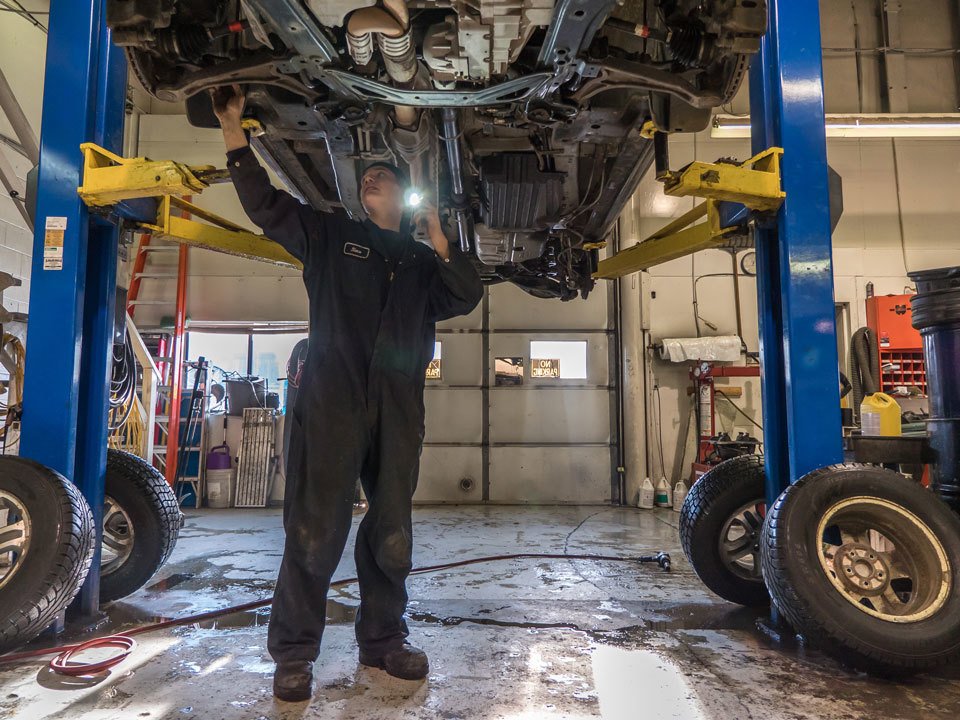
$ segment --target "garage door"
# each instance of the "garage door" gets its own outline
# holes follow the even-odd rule
[[[611,300],[604,283],[587,300],[564,303],[533,298],[509,284],[490,287],[482,304],[470,315],[438,326],[438,351],[425,394],[427,421],[417,502],[562,503],[607,503],[616,495],[616,386],[611,360],[614,348]]]

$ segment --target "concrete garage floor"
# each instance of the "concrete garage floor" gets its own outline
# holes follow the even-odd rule
[[[679,551],[675,512],[593,507],[428,507],[415,510],[416,565],[508,552],[579,552],[625,555],[664,549],[673,555],[674,571],[666,575],[658,567],[563,561],[512,561],[417,577],[409,581],[411,639],[430,654],[432,670],[428,682],[409,683],[357,665],[352,623],[357,598],[354,587],[333,593],[327,610],[330,620],[316,674],[318,687],[312,703],[278,704],[271,696],[272,663],[265,650],[267,612],[238,614],[217,622],[141,636],[136,653],[98,680],[63,680],[37,664],[0,670],[0,718],[64,718],[86,720],[114,718],[189,719],[336,718],[340,720],[502,718],[506,720],[539,720],[543,718],[670,719],[935,718],[960,713],[960,667],[895,685],[852,673],[816,653],[777,646],[755,628],[759,614],[719,601],[702,587]],[[107,608],[111,630],[154,619],[204,611],[269,595],[283,549],[279,511],[191,511],[172,560],[144,590]],[[347,552],[337,577],[353,575],[352,552]]]

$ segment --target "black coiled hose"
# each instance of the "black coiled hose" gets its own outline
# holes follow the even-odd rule
[[[864,327],[856,331],[851,339],[849,363],[849,380],[853,389],[853,414],[858,425],[860,421],[860,406],[865,396],[879,391],[880,372],[879,367],[879,352],[876,335],[870,328]]]
[[[122,427],[132,412],[137,376],[136,361],[129,335],[127,335],[123,344],[114,344],[110,388],[108,428],[112,432]]]

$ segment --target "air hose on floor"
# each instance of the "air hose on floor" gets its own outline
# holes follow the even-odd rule
[[[269,606],[273,600],[272,596],[268,598],[206,612],[135,627],[123,633],[96,638],[80,643],[27,651],[0,656],[0,665],[15,663],[56,654],[48,666],[58,674],[73,676],[88,676],[103,672],[118,664],[132,653],[136,646],[134,636],[172,627],[194,624],[236,613],[249,611]],[[584,554],[519,553],[480,557],[411,569],[410,576],[452,569],[474,564],[520,559],[584,560],[589,561],[637,563],[657,563],[665,572],[671,569],[670,555],[661,551],[653,555],[626,557]],[[87,663],[71,661],[72,656],[88,650],[107,647],[116,648],[121,651],[103,660]],[[330,582],[331,589],[356,583],[359,578],[353,577]]]

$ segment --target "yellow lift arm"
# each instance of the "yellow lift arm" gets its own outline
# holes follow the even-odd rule
[[[89,207],[109,207],[125,200],[153,197],[159,199],[156,223],[141,222],[140,227],[156,236],[202,248],[300,269],[302,265],[281,247],[264,236],[251,233],[232,222],[183,199],[201,192],[212,184],[230,181],[228,172],[209,166],[190,166],[172,161],[155,161],[144,158],[123,158],[91,143],[81,145],[84,156],[84,174],[78,194]],[[703,197],[706,201],[642,242],[600,262],[595,279],[615,279],[702,250],[720,245],[736,229],[721,227],[719,203],[724,201],[740,203],[752,210],[770,212],[777,210],[785,197],[781,187],[780,165],[783,149],[772,148],[740,164],[694,162],[678,173],[667,173],[661,177],[666,194],[675,197]]]
[[[301,269],[301,263],[276,243],[263,236],[252,233],[225,219],[182,198],[200,193],[212,184],[230,182],[228,171],[208,166],[190,166],[172,161],[156,161],[145,158],[124,158],[92,143],[85,143],[80,146],[84,156],[82,185],[78,188],[79,197],[91,208],[111,207],[122,201],[149,198],[158,198],[157,218],[154,223],[141,222],[139,226],[156,237],[233,255]]]
[[[664,193],[673,197],[699,197],[707,200],[643,241],[600,262],[594,277],[598,279],[616,279],[703,250],[718,246],[737,228],[721,228],[719,202],[738,202],[757,212],[772,212],[778,210],[785,197],[781,184],[780,163],[783,153],[782,148],[771,148],[740,164],[694,162],[678,173],[669,172],[659,178],[664,184]]]

